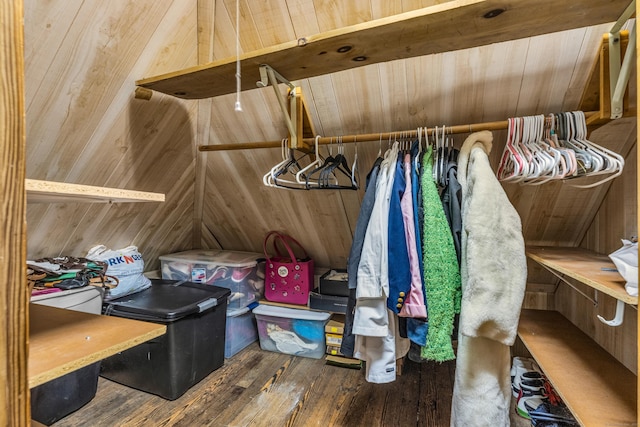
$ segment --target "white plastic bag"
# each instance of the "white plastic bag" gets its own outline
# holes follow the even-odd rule
[[[638,296],[638,251],[637,242],[632,242],[628,240],[622,239],[623,246],[619,249],[609,255],[610,258],[617,268],[619,273],[626,281],[625,289],[630,296]]]
[[[86,257],[91,260],[103,261],[107,263],[107,274],[111,276],[115,276],[119,281],[118,285],[114,288],[108,290],[104,297],[105,301],[117,298],[141,291],[151,286],[151,281],[143,275],[144,267],[143,257],[136,246],[130,246],[122,249],[112,250],[103,245],[99,245],[90,249]]]

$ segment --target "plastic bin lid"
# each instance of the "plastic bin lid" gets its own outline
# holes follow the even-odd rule
[[[131,317],[170,321],[179,319],[189,315],[202,312],[219,305],[225,304],[230,293],[230,289],[211,285],[173,280],[152,279],[152,286],[145,290],[131,295],[113,300],[108,303],[105,313]]]
[[[246,313],[250,311],[250,307],[241,307],[239,308],[227,309],[226,317],[237,317]]]
[[[206,264],[221,265],[232,267],[249,267],[257,265],[257,260],[265,256],[260,253],[236,251],[216,250],[191,250],[182,252],[160,256],[159,259],[163,261],[171,261]]]
[[[259,315],[297,319],[308,320],[314,320],[323,321],[328,320],[331,314],[326,312],[315,311],[300,309],[295,309],[261,304],[253,310],[254,314]]]

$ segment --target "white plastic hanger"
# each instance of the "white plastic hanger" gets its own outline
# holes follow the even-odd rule
[[[315,136],[315,149],[314,154],[315,152],[316,159],[308,165],[296,173],[296,180],[298,184],[305,185],[307,184],[305,174],[315,168],[323,165],[324,159],[320,155],[319,149],[319,145],[318,140],[319,142],[320,135]]]

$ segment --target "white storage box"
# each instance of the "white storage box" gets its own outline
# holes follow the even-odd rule
[[[203,283],[228,288],[231,292],[228,303],[228,309],[245,307],[254,301],[260,299],[264,292],[264,264],[258,264],[258,259],[265,257],[259,253],[218,250],[192,250],[160,256],[162,275],[162,279],[173,280],[184,280],[197,283]]]
[[[278,352],[299,356],[318,359],[322,358],[326,350],[324,328],[330,317],[330,313],[314,311],[279,307],[280,306],[260,305],[254,311],[257,322],[260,345],[263,350]]]
[[[33,303],[54,307],[61,308],[93,314],[100,314],[102,309],[103,297],[104,292],[102,288],[94,286],[86,286],[78,288],[32,296],[30,300]]]
[[[258,335],[255,317],[250,308],[246,307],[243,308],[227,310],[225,348],[224,357],[229,358],[236,354],[243,349],[252,343],[258,340]]]

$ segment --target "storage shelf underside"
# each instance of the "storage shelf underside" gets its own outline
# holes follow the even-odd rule
[[[581,425],[588,426],[623,425],[637,425],[637,377],[590,338],[559,313],[555,311],[523,310],[521,315],[518,332],[522,341],[554,387]]]
[[[544,34],[616,21],[628,5],[628,0],[615,0],[604,2],[597,0],[573,0],[561,2],[553,0],[522,0],[505,5],[504,1],[488,0],[457,0],[305,37],[241,55],[242,90],[256,89],[256,81],[260,81],[259,65],[268,64],[290,81],[334,73],[366,65],[469,48]],[[144,78],[135,82],[138,86],[185,99],[201,99],[232,93],[236,90],[236,58],[232,57],[153,77]]]

